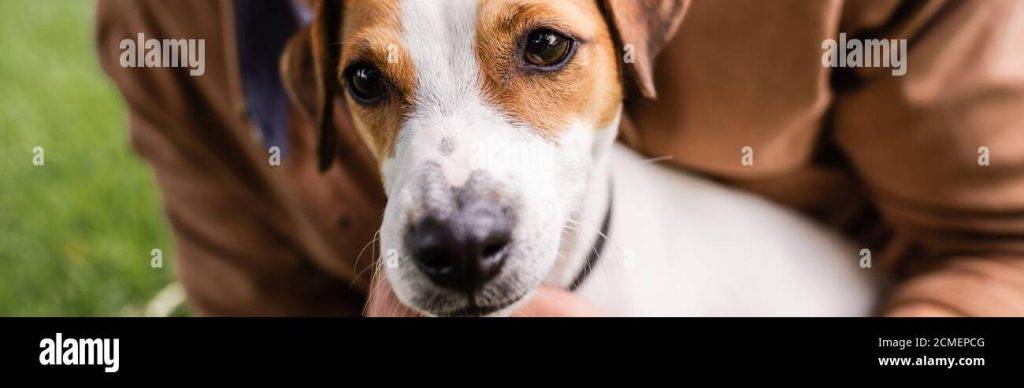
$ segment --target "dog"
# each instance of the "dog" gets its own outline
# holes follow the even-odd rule
[[[291,40],[282,59],[282,72],[290,96],[318,125],[320,168],[330,168],[337,148],[336,109],[341,111],[378,161],[387,201],[380,231],[381,267],[399,301],[428,316],[504,316],[542,285],[570,288],[612,315],[677,316],[865,315],[873,306],[875,283],[858,265],[858,249],[833,232],[792,211],[694,175],[658,165],[616,143],[627,88],[635,88],[642,98],[657,98],[652,72],[654,56],[677,28],[689,2],[678,0],[317,0],[312,26]]]

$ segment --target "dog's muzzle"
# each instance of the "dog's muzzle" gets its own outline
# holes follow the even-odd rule
[[[514,221],[508,206],[503,206],[497,183],[483,170],[474,171],[465,185],[458,187],[450,187],[439,169],[429,165],[420,182],[424,190],[423,207],[418,218],[410,221],[405,234],[404,243],[417,268],[433,282],[439,286],[470,295],[479,290],[500,273],[509,249]]]

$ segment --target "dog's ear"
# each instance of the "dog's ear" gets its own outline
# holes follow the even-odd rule
[[[289,96],[295,104],[299,105],[308,116],[316,122],[318,134],[318,158],[321,172],[326,171],[332,164],[336,156],[338,145],[338,136],[334,116],[334,101],[338,97],[339,85],[337,74],[340,57],[340,22],[342,17],[340,0],[314,0],[312,5],[315,13],[311,26],[302,30],[289,41],[281,59],[281,68],[282,78]]]
[[[652,100],[657,97],[653,75],[655,57],[675,34],[691,0],[600,0],[605,18],[616,36],[625,71],[630,77],[643,96]]]
[[[308,119],[316,121],[319,108],[318,97],[320,87],[316,78],[310,39],[311,33],[309,27],[305,27],[292,37],[286,45],[281,58],[280,65],[281,76],[288,96],[293,103],[298,106]]]

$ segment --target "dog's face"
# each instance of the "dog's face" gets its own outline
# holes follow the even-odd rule
[[[614,135],[621,96],[612,38],[595,3],[587,0],[551,1],[537,0],[450,0],[348,2],[344,14],[340,80],[354,125],[379,158],[388,201],[380,235],[387,276],[398,298],[415,309],[438,315],[490,313],[506,308],[538,285],[555,262],[563,228],[572,211],[581,201],[594,159]]]
[[[320,14],[321,29],[339,28],[337,59],[318,62],[333,71],[324,76],[328,94],[336,84],[354,128],[378,159],[388,200],[380,233],[383,267],[398,299],[414,309],[432,315],[472,315],[499,314],[537,287],[556,261],[566,224],[582,204],[594,167],[615,138],[622,102],[619,55],[604,13],[596,0],[376,0],[343,2],[339,8],[321,6],[318,12],[341,13],[336,28]]]

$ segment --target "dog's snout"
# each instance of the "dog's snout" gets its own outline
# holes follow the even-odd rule
[[[436,216],[426,216],[410,225],[405,238],[405,242],[418,268],[438,285],[459,291],[473,292],[479,289],[500,272],[511,237],[511,221],[499,204],[476,196],[470,196],[471,200],[459,203],[459,209],[443,218]]]

